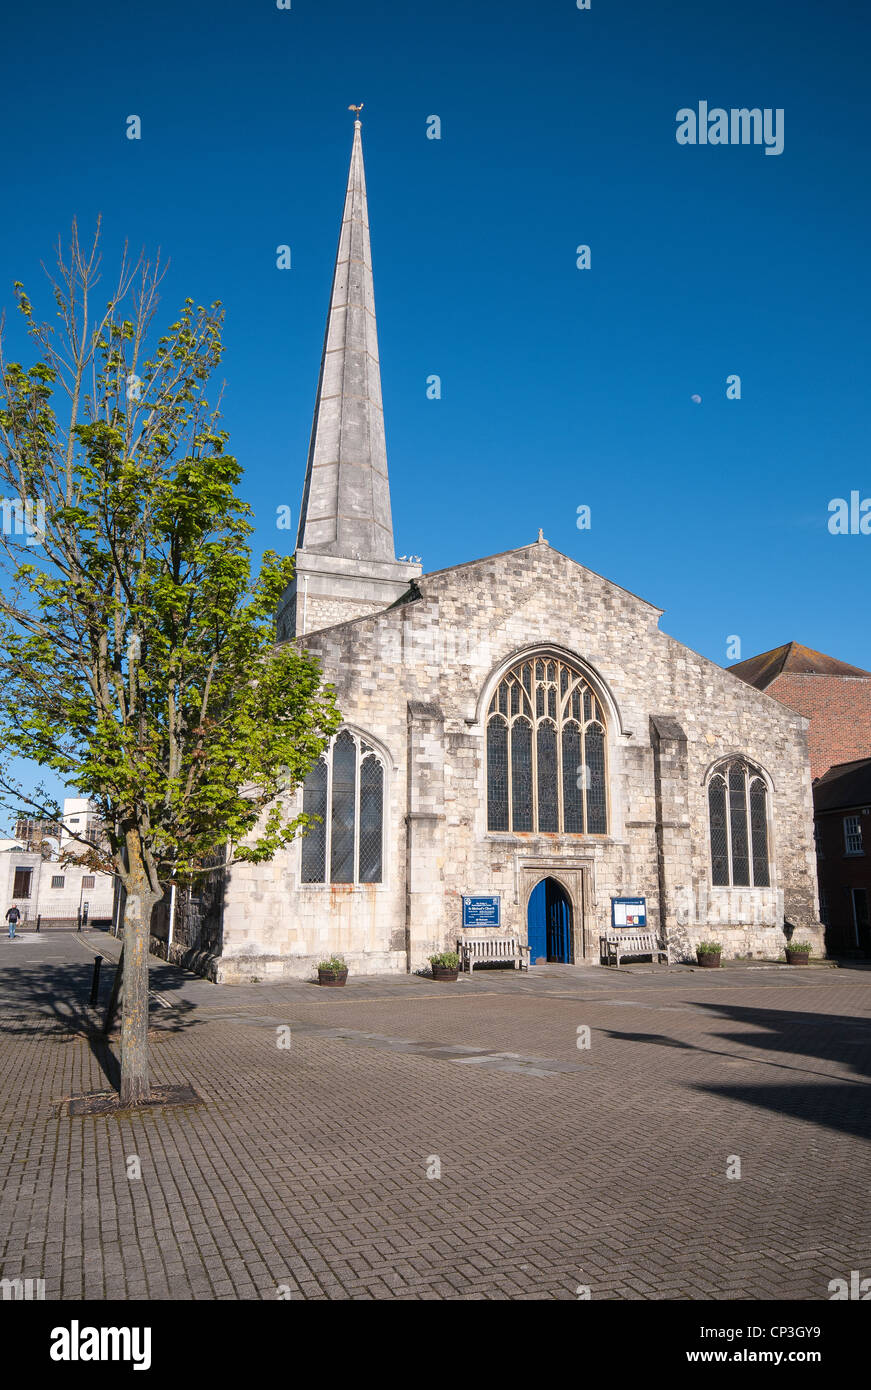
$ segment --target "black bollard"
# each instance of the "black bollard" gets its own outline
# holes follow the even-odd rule
[[[95,1007],[97,1003],[101,966],[103,958],[101,955],[96,955],[94,962],[94,971],[91,988],[90,999],[90,1006]]]
[[[40,913],[37,918],[36,932],[39,933],[40,931],[41,917]]]

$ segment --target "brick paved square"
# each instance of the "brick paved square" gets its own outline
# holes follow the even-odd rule
[[[734,965],[719,972],[643,967],[614,971],[549,967],[526,975],[492,971],[446,987],[418,977],[383,977],[331,992],[303,983],[217,987],[155,961],[152,982],[172,1007],[154,1007],[153,1076],[162,1085],[192,1084],[209,1099],[202,1106],[132,1115],[69,1117],[63,1099],[108,1084],[84,1029],[93,948],[111,956],[116,945],[96,935],[51,941],[37,968],[0,954],[0,1108],[0,1277],[44,1277],[48,1298],[276,1299],[283,1284],[294,1299],[572,1299],[588,1284],[592,1299],[828,1299],[830,1279],[871,1274],[868,1077],[871,1060],[871,970]],[[292,1025],[291,1049],[276,1047],[276,1026]],[[127,1159],[140,1158],[142,1179],[127,1178]],[[591,1048],[576,1047],[581,1024],[591,1028]]]

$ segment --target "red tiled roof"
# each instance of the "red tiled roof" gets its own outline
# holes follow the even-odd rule
[[[816,811],[835,810],[871,802],[871,757],[833,766],[814,785],[814,801]]]
[[[764,690],[781,674],[788,673],[871,678],[871,672],[850,665],[793,641],[728,667],[729,671],[757,689]]]

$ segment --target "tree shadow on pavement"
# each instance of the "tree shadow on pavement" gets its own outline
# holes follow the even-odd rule
[[[861,1138],[871,1138],[871,1096],[867,1079],[871,1072],[871,1018],[794,1010],[777,1010],[693,999],[686,1002],[718,1019],[741,1026],[707,1035],[703,1041],[687,1042],[661,1034],[645,1034],[603,1029],[611,1038],[660,1046],[689,1048],[705,1055],[746,1062],[750,1066],[763,1065],[769,1072],[766,1080],[720,1084],[699,1081],[692,1084],[693,1089],[813,1123]],[[823,1066],[840,1068],[847,1075],[835,1076]]]
[[[3,972],[0,982],[0,1036],[19,1037],[52,1034],[60,1042],[85,1038],[98,1065],[112,1088],[118,1091],[120,1084],[120,1064],[113,1044],[117,1044],[119,1008],[114,1029],[108,1036],[102,1031],[116,968],[115,961],[103,958],[96,1008],[89,1004],[94,970],[93,957],[80,961],[43,960],[33,965],[21,964]],[[151,994],[149,1001],[149,1031],[152,1036],[189,1030],[198,1021],[192,1016],[197,1005],[181,997],[171,1002],[171,1007],[165,1007]],[[161,971],[160,993],[171,997],[173,990],[180,990],[186,978],[182,971],[171,974]]]

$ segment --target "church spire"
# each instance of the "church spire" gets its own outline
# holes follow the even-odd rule
[[[365,178],[359,107],[350,107],[356,115],[349,176],[330,301],[297,540],[294,576],[279,605],[276,628],[281,641],[381,611],[405,596],[422,569],[417,560],[395,559],[386,453]]]
[[[359,108],[351,107],[356,113],[350,168],[329,308],[297,540],[299,550],[363,561],[395,561],[375,312],[372,263]]]

